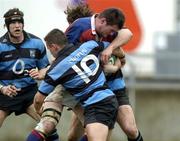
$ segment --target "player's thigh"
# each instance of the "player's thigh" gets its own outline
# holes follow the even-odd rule
[[[123,130],[128,130],[130,128],[136,128],[135,118],[134,115],[132,107],[129,105],[121,105],[120,107],[119,105],[118,112],[117,121],[119,125],[120,125]]]
[[[88,141],[106,141],[108,136],[108,130],[109,132],[108,126],[105,125],[101,123],[89,123],[91,124],[87,124],[86,127],[86,132],[88,137]]]
[[[0,111],[0,127],[1,127],[4,121],[9,114],[8,112],[1,110]]]
[[[78,104],[72,109],[74,113],[73,116],[72,120],[78,120],[80,121],[83,126],[84,124],[84,111],[83,107],[79,104]],[[75,119],[73,119],[73,118],[74,118]],[[79,119],[77,119],[77,118],[78,118]]]
[[[27,108],[26,112],[29,116],[38,122],[40,119],[40,117],[36,112],[34,108],[34,105],[32,104]]]

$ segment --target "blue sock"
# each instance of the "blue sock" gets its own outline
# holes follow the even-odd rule
[[[59,136],[57,133],[57,132],[56,128],[46,139],[46,141],[60,141]]]
[[[41,136],[43,135],[41,135],[35,130],[33,130],[29,135],[26,140],[27,141],[43,141],[45,139]]]
[[[79,141],[88,141],[87,135],[83,135],[80,139]]]

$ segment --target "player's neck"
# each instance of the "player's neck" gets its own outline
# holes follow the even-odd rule
[[[10,41],[15,44],[18,44],[23,42],[24,38],[24,34],[23,33],[19,36],[14,36],[10,34],[9,35]]]

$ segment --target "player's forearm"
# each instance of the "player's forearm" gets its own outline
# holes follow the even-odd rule
[[[125,28],[126,29],[122,29],[118,31],[118,33],[117,37],[113,40],[109,46],[112,50],[117,49],[115,48],[121,47],[128,43],[132,38],[133,34],[132,33],[129,29]]]
[[[40,70],[39,71],[39,75],[38,80],[43,80],[47,71],[48,70],[50,66],[47,67]]]

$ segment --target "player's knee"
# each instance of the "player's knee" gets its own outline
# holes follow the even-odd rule
[[[43,111],[42,117],[40,121],[36,127],[35,130],[40,132],[41,133],[46,136],[52,132],[56,127],[57,123],[58,124],[61,114],[61,113],[53,109],[47,109]]]
[[[126,127],[125,125],[124,131],[129,138],[136,138],[138,135],[138,128],[137,130],[136,126],[131,125],[127,125]]]

